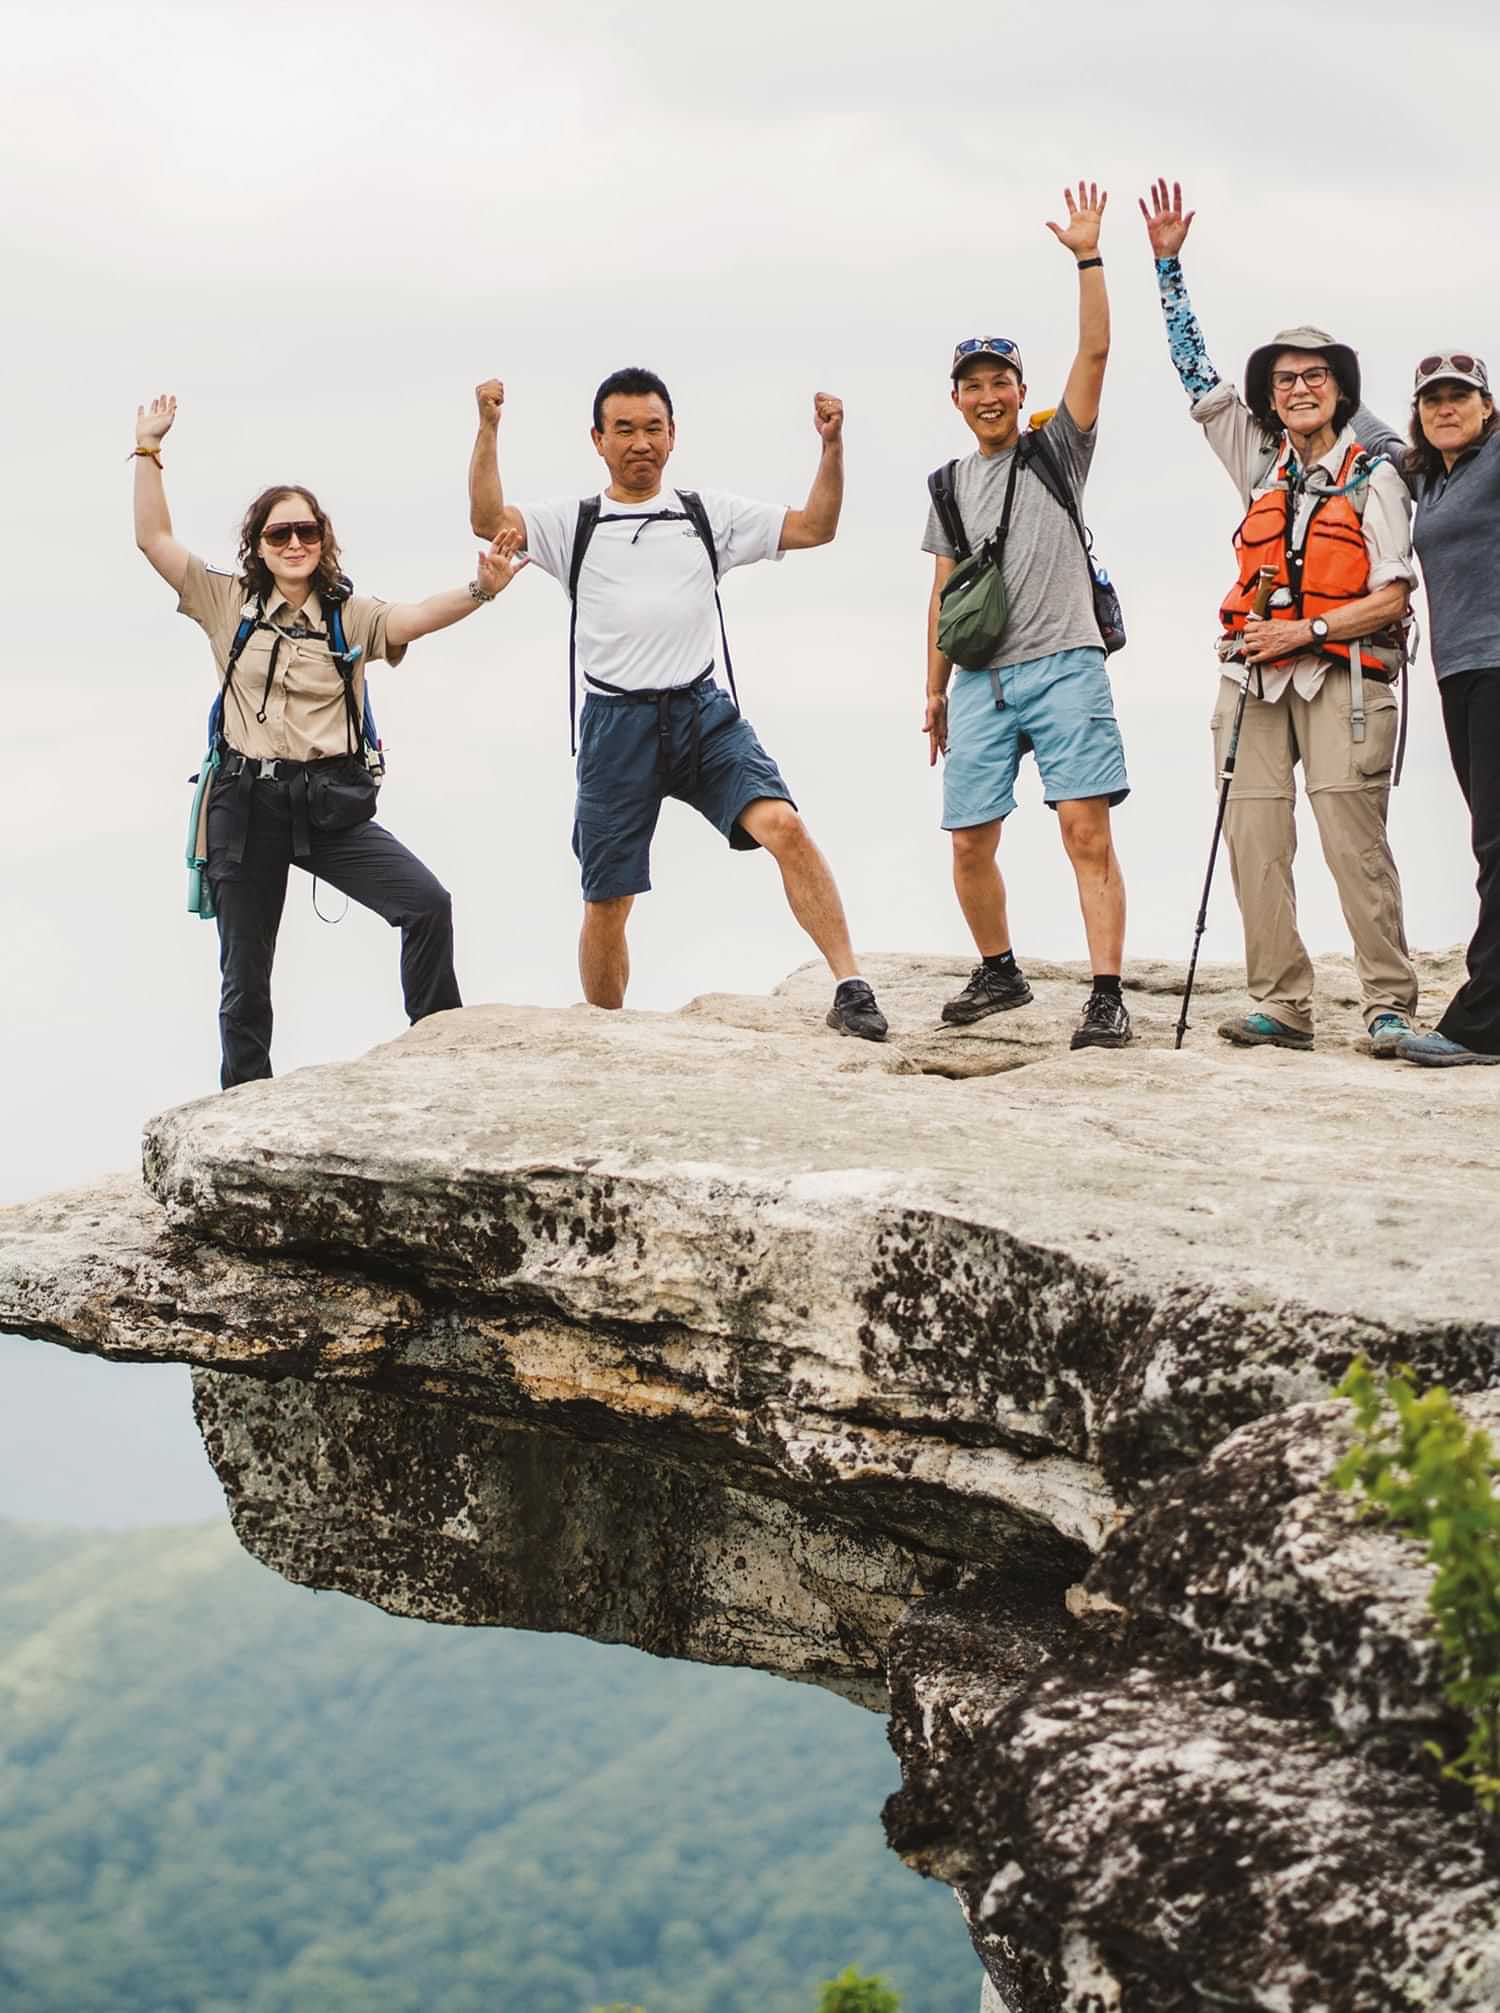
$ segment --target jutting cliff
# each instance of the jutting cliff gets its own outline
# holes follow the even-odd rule
[[[1206,975],[1188,1048],[1171,1051],[1177,973],[1147,966],[1133,977],[1134,1049],[1067,1053],[1078,974],[1029,964],[1039,1005],[959,1032],[935,1026],[957,962],[895,957],[868,961],[894,1030],[885,1048],[839,1041],[819,1026],[822,973],[797,973],[770,998],[704,997],[676,1015],[491,1007],[436,1017],[368,1056],[199,1101],[149,1122],[142,1183],[132,1176],[0,1212],[0,1327],[112,1358],[192,1363],[199,1422],[245,1546],[287,1577],[425,1618],[572,1632],[669,1656],[750,1665],[825,1686],[889,1716],[904,1783],[885,1813],[894,1849],[958,1892],[998,2005],[1014,2013],[1491,2007],[1500,2002],[1500,1870],[1469,1810],[1415,1757],[1446,1721],[1421,1552],[1324,1486],[1349,1426],[1330,1389],[1356,1351],[1450,1387],[1475,1419],[1500,1427],[1500,1076],[1377,1064],[1335,1035],[1310,1056],[1228,1050],[1210,1031],[1236,975]],[[1318,970],[1324,1011],[1358,1033],[1348,964]],[[1434,1004],[1456,973],[1453,957],[1421,961]]]

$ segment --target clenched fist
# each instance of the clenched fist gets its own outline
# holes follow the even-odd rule
[[[816,430],[825,444],[831,444],[841,439],[844,421],[844,409],[842,400],[835,396],[819,393],[814,396],[814,422]]]
[[[492,378],[477,385],[475,394],[481,426],[498,427],[504,402],[504,385],[499,379]]]

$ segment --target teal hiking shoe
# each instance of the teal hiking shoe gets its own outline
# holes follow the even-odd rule
[[[1434,1031],[1420,1034],[1411,1031],[1402,1039],[1396,1052],[1400,1059],[1430,1067],[1448,1067],[1468,1065],[1500,1065],[1500,1055],[1473,1051]]]
[[[1266,1014],[1256,1012],[1220,1024],[1217,1031],[1220,1037],[1237,1046],[1271,1045],[1288,1049],[1311,1050],[1315,1042],[1311,1033],[1302,1033]]]
[[[1372,1055],[1379,1059],[1393,1059],[1400,1053],[1404,1042],[1417,1032],[1400,1012],[1386,1012],[1376,1016],[1368,1028]]]

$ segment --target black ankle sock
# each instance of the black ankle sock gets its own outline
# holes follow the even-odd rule
[[[1092,992],[1117,997],[1121,997],[1121,977],[1117,974],[1094,974],[1092,980]]]
[[[1002,953],[985,955],[982,960],[985,968],[996,973],[1008,975],[1016,971],[1016,961],[1012,949]]]

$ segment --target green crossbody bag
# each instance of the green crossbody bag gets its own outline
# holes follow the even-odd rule
[[[998,650],[1008,618],[1008,599],[1003,572],[1003,553],[1010,523],[1016,482],[1022,457],[1018,449],[1014,456],[1008,478],[1001,521],[997,529],[976,551],[970,552],[950,489],[940,496],[937,484],[945,471],[936,471],[930,485],[949,539],[963,556],[940,591],[937,631],[937,647],[954,666],[976,669],[985,667]]]

